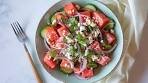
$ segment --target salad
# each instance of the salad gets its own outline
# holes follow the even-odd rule
[[[82,7],[80,5],[73,3],[67,3],[64,7],[50,16],[47,22],[48,25],[41,30],[41,37],[43,38],[44,42],[45,45],[48,50],[45,54],[44,59],[44,64],[45,64],[51,69],[59,68],[59,72],[60,70],[66,74],[73,74],[77,77],[81,79],[88,79],[94,76],[94,70],[98,68],[99,67],[103,67],[107,65],[111,60],[111,56],[113,52],[117,45],[117,40],[114,28],[115,27],[115,23],[113,19],[112,19],[107,16],[102,12],[94,5],[90,4],[88,4]]]

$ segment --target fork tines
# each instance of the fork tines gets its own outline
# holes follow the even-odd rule
[[[15,33],[18,39],[21,41],[25,40],[26,36],[24,31],[21,26],[18,22],[17,20],[15,23],[14,21],[11,25],[13,29],[13,30]]]

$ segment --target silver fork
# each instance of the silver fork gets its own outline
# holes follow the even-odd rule
[[[16,35],[18,40],[22,43],[26,52],[28,56],[28,58],[32,66],[33,71],[36,77],[38,83],[43,83],[43,81],[40,76],[37,70],[37,68],[36,68],[31,56],[26,46],[27,35],[25,33],[18,21],[14,22],[11,24],[11,28],[12,26],[14,33],[15,31],[15,35]]]

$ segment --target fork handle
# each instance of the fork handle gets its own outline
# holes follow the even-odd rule
[[[33,71],[35,75],[37,82],[38,83],[43,83],[43,81],[40,76],[37,70],[37,68],[36,68],[31,56],[26,46],[26,44],[23,44],[23,45],[28,56],[28,58],[32,66]]]

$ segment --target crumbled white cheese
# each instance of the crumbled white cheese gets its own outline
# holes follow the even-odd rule
[[[71,23],[69,23],[68,25],[70,28],[71,24]]]
[[[79,26],[77,27],[80,27],[80,23],[76,24]]]
[[[77,42],[77,39],[75,37],[74,41]]]
[[[95,27],[97,25],[93,22],[91,22],[90,26],[93,27]]]
[[[115,33],[113,29],[110,30],[111,33]]]
[[[93,41],[93,39],[90,35],[88,38],[90,45]]]
[[[94,37],[96,37],[100,34],[98,30],[94,32]]]
[[[52,25],[56,24],[57,20],[55,18],[52,22]]]
[[[87,26],[87,23],[85,22],[81,24],[85,25],[83,26]]]
[[[75,41],[74,40],[66,36],[65,39],[66,37],[67,43],[71,43]]]
[[[95,55],[92,55],[91,59],[92,57],[92,61],[94,61],[98,59],[99,58]]]
[[[85,26],[84,26],[80,26],[80,30],[81,32],[87,29],[86,28]]]
[[[86,48],[84,56],[87,56],[88,54],[88,48]]]
[[[75,55],[76,57],[80,55],[79,53],[75,53]]]
[[[85,37],[84,33],[82,32],[79,33],[84,37]]]
[[[71,55],[70,52],[67,52],[65,55],[67,58],[71,60],[73,58],[69,55]]]
[[[75,44],[74,43],[74,48],[77,49],[77,45]]]
[[[76,35],[77,34],[81,31],[76,31]]]
[[[104,41],[102,40],[99,42],[104,43]]]
[[[87,46],[87,44],[83,44],[83,46]]]
[[[90,25],[91,23],[91,21],[88,17],[86,20],[87,25]]]

